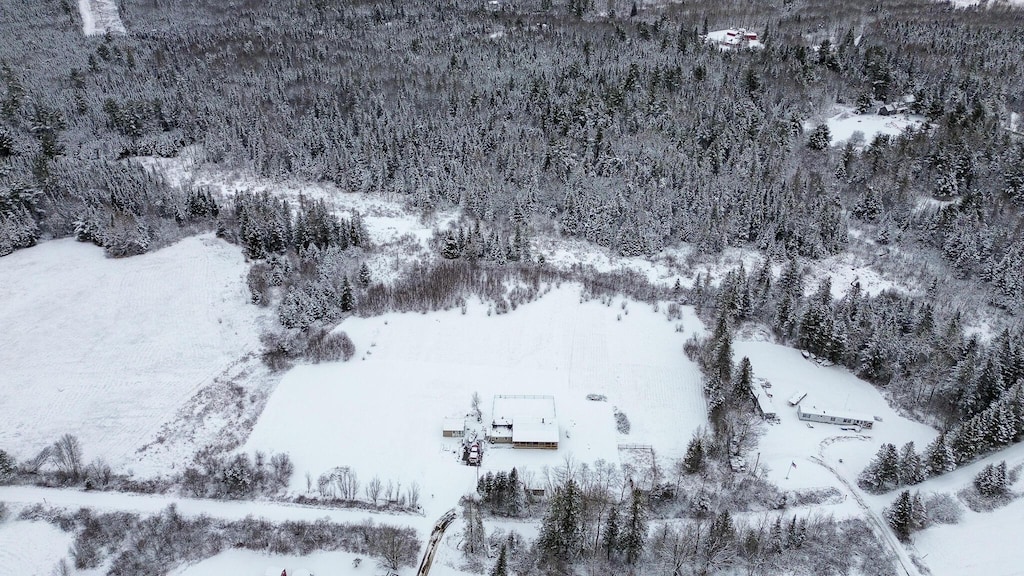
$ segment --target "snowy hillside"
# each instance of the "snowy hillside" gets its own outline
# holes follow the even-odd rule
[[[100,248],[69,239],[47,242],[0,260],[0,361],[7,385],[0,390],[0,405],[5,406],[5,417],[0,423],[0,444],[20,459],[27,458],[66,433],[79,435],[87,460],[102,456],[115,466],[128,463],[135,449],[198,388],[204,385],[235,360],[258,346],[256,308],[249,304],[244,275],[248,268],[237,248],[205,234],[149,254],[127,259],[107,259]]]

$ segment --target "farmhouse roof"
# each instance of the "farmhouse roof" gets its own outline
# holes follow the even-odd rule
[[[446,417],[443,421],[443,431],[459,431],[465,429],[465,418],[461,417]]]
[[[556,420],[549,418],[542,419],[524,418],[517,418],[514,422],[512,430],[512,437],[513,443],[532,443],[536,442],[549,443],[557,443],[559,440],[559,429]]]

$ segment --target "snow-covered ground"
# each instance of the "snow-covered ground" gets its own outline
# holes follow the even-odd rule
[[[247,266],[238,249],[208,234],[183,240],[176,244],[148,254],[124,259],[107,259],[100,248],[68,239],[45,242],[0,259],[0,365],[3,369],[0,403],[4,408],[4,418],[0,420],[0,445],[20,459],[28,458],[67,432],[79,436],[87,461],[99,456],[116,466],[130,464],[132,454],[185,400],[243,354],[258,347],[256,308],[249,304],[245,278]]]
[[[87,36],[104,34],[108,32],[124,34],[127,30],[120,18],[119,9],[116,0],[78,0],[78,6],[83,24],[83,34]]]
[[[0,523],[0,574],[25,576],[48,575],[62,558],[66,558],[73,539],[71,535],[48,523],[36,521],[9,521]]]
[[[885,116],[874,114],[857,114],[852,108],[840,106],[838,113],[826,120],[831,136],[831,144],[835,146],[847,142],[858,132],[864,135],[859,144],[863,146],[871,143],[876,135],[881,134],[896,136],[902,134],[907,130],[920,130],[925,124],[925,118],[916,115],[900,114]]]
[[[486,423],[494,394],[554,394],[561,435],[558,451],[528,450],[486,446],[481,472],[518,467],[524,476],[543,477],[544,468],[560,466],[568,455],[580,462],[619,461],[617,443],[650,444],[663,457],[681,456],[692,431],[707,422],[698,370],[680,351],[685,338],[704,329],[689,309],[682,320],[686,332],[675,332],[676,323],[648,305],[617,300],[609,307],[597,301],[580,302],[579,288],[567,285],[505,315],[488,315],[485,306],[471,302],[464,316],[459,310],[426,314],[391,314],[376,318],[347,320],[341,326],[354,340],[358,352],[351,362],[296,367],[288,373],[268,403],[244,450],[288,451],[297,467],[292,489],[305,491],[305,471],[315,477],[335,466],[351,466],[364,483],[374,476],[408,485],[417,481],[427,517],[434,517],[452,506],[462,494],[474,490],[477,469],[461,465],[455,452],[459,443],[441,438],[443,417],[468,413],[473,392],[479,392]],[[629,435],[617,435],[610,408],[611,404],[628,414],[633,427]],[[607,395],[607,403],[585,400],[590,393]]]

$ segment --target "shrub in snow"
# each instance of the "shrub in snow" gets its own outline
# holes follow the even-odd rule
[[[957,524],[962,519],[963,513],[963,508],[955,497],[949,494],[943,493],[929,495],[924,502],[927,513],[929,524]]]
[[[244,454],[240,454],[235,456],[232,460],[224,469],[221,474],[221,481],[223,489],[227,496],[234,498],[242,498],[251,494],[254,490],[256,485],[254,468],[248,456]]]
[[[106,462],[101,459],[96,459],[85,468],[85,485],[86,489],[104,489],[109,486],[113,478],[113,472],[110,466]]]
[[[348,361],[354,356],[355,350],[354,344],[348,335],[344,332],[331,333],[322,328],[309,328],[308,343],[305,354],[307,358],[315,363],[337,361]]]
[[[631,427],[630,421],[629,420],[625,413],[616,408],[614,410],[614,415],[617,431],[622,434],[629,434]]]

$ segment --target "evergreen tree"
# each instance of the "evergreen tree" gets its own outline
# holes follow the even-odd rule
[[[365,261],[360,266],[358,274],[358,280],[359,284],[362,288],[366,288],[369,286],[372,279],[370,270]]]
[[[897,498],[891,507],[885,510],[885,516],[890,526],[901,541],[908,541],[914,525],[914,519],[913,502],[909,491],[904,490]]]
[[[694,474],[700,471],[704,465],[704,451],[702,443],[699,437],[695,435],[689,443],[683,462],[685,471],[689,474]]]
[[[808,141],[808,147],[814,150],[825,150],[831,145],[831,133],[827,124],[821,124],[813,130]]]
[[[449,233],[445,237],[443,241],[441,252],[442,257],[446,259],[457,259],[461,256],[461,252],[459,244],[455,236]]]
[[[744,356],[739,363],[739,369],[733,387],[733,396],[737,399],[749,399],[752,390],[753,382],[753,371],[751,363],[748,357]]]
[[[627,563],[631,565],[636,564],[644,549],[647,537],[647,513],[645,496],[639,488],[633,487],[627,522],[621,541],[621,546],[624,552]]]
[[[506,513],[510,516],[519,516],[525,506],[525,492],[519,477],[517,469],[514,466],[508,476],[508,493],[506,499]]]
[[[507,546],[503,543],[501,546],[498,558],[496,563],[489,576],[508,576]]]
[[[609,512],[608,517],[605,523],[604,530],[602,536],[602,547],[606,554],[606,559],[611,560],[613,552],[619,549],[619,545],[620,529],[617,508],[613,506]]]
[[[355,306],[355,301],[351,284],[347,276],[343,277],[340,301],[340,309],[344,312],[349,312],[353,310]]]
[[[14,475],[17,470],[17,464],[15,459],[4,450],[0,450],[0,484],[10,479]]]
[[[899,481],[899,457],[895,446],[890,443],[882,445],[874,458],[858,477],[858,484],[864,489],[875,492],[882,492],[897,486]]]
[[[980,471],[973,481],[975,488],[983,495],[990,497],[999,496],[1006,493],[1007,489],[1007,477],[1006,462],[1002,461],[997,465],[988,464]]]
[[[903,485],[911,485],[920,483],[926,478],[925,469],[920,457],[916,452],[914,444],[912,441],[905,444],[900,451],[899,455],[898,472],[898,484]]]
[[[583,503],[582,494],[574,479],[568,479],[565,484],[556,490],[550,501],[548,511],[542,524],[538,545],[543,559],[546,563],[566,563],[571,561],[582,551],[583,537]]]

